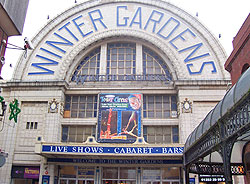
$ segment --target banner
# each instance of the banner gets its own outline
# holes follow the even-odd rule
[[[98,126],[98,135],[97,142],[135,142],[136,138],[141,136],[141,116],[142,94],[99,94],[99,103]]]

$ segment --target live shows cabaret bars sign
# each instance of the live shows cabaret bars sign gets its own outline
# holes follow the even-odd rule
[[[113,147],[93,146],[70,146],[50,145],[42,145],[42,152],[44,153],[48,152],[49,153],[67,153],[86,154],[121,154],[140,155],[159,154],[182,154],[183,152],[183,147]]]

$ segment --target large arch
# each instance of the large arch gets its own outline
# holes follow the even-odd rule
[[[172,73],[176,74],[175,79],[224,79],[229,77],[223,68],[223,64],[226,58],[226,54],[216,38],[194,17],[183,10],[169,3],[161,1],[142,1],[136,0],[127,2],[110,0],[108,1],[99,1],[95,0],[82,3],[67,10],[52,20],[34,37],[32,41],[35,47],[34,51],[29,51],[28,58],[21,57],[16,67],[13,78],[14,81],[59,80],[64,80],[69,67],[78,55],[92,44],[104,39],[112,37],[135,37],[148,42],[156,47],[170,59],[171,64],[167,63]]]

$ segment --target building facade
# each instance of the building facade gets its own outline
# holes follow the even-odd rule
[[[0,144],[8,154],[7,162],[0,170],[1,183],[51,183],[69,184],[98,183],[150,183],[173,184],[183,183],[182,156],[184,144],[188,135],[224,95],[230,83],[229,76],[223,66],[226,59],[226,54],[216,38],[197,19],[178,7],[163,1],[143,1],[135,0],[123,1],[109,0],[105,1],[93,0],[75,6],[67,10],[49,22],[32,40],[35,49],[27,51],[27,58],[21,57],[17,65],[12,80],[2,84],[2,96],[10,106],[6,111],[4,123],[5,127],[1,133]]]
[[[0,66],[0,72],[2,67],[5,62],[5,58],[4,57],[8,39],[9,36],[21,35],[23,31],[23,28],[27,10],[28,6],[29,0],[15,1],[16,2],[9,0],[0,0],[0,43],[1,41],[0,48],[0,55],[1,59]]]
[[[231,54],[227,60],[225,64],[225,69],[230,72],[232,82],[233,86],[239,79],[244,72],[249,68],[250,64],[250,51],[249,53],[250,47],[250,43],[249,39],[250,35],[250,14],[249,14],[242,26],[239,30],[233,41],[233,44],[234,48]],[[245,166],[246,172],[245,182],[248,183],[250,182],[250,162],[249,158],[250,152],[250,144],[248,143],[244,145],[242,152],[242,160]]]

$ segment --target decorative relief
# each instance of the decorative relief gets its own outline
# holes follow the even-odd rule
[[[58,113],[59,103],[60,102],[57,102],[54,98],[53,100],[49,102],[48,112],[51,113]]]
[[[192,102],[190,101],[186,98],[185,99],[182,103],[181,101],[181,107],[180,107],[182,111],[182,113],[192,113]]]

